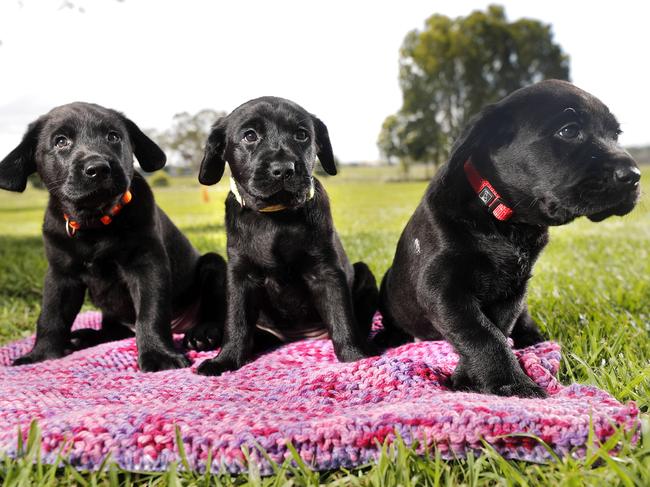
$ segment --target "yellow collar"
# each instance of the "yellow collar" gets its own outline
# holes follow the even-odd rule
[[[242,207],[246,207],[245,202],[238,190],[236,183],[233,177],[230,177],[230,190],[234,195],[237,201]],[[284,210],[288,208],[286,205],[280,204],[273,205],[267,206],[258,210],[260,212],[267,213],[280,211]],[[313,199],[315,193],[315,189],[313,179],[312,180],[307,201]]]

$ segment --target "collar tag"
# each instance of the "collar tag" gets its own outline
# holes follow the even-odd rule
[[[495,218],[501,221],[506,221],[512,217],[513,210],[504,203],[499,194],[491,184],[480,175],[469,158],[464,165],[464,170],[468,181],[481,202],[485,205]]]
[[[64,214],[65,222],[65,227],[67,235],[71,238],[76,234],[77,230],[79,227],[78,223],[70,220],[68,216],[69,215]]]

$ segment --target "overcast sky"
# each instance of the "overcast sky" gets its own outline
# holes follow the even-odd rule
[[[0,0],[0,158],[10,151],[19,141],[27,123],[56,105],[78,100],[95,102],[124,112],[143,128],[166,129],[175,113],[206,108],[229,111],[249,99],[267,94],[290,98],[322,118],[329,127],[335,153],[344,161],[377,160],[376,138],[385,117],[399,109],[402,99],[398,84],[398,52],[406,32],[422,27],[425,19],[434,12],[456,17],[492,3],[504,4],[510,20],[528,16],[552,24],[556,40],[571,57],[571,81],[602,99],[619,119],[625,132],[620,138],[624,145],[650,144],[648,127],[650,78],[647,53],[650,47],[649,8],[641,1],[505,1],[501,2],[400,0],[396,1],[303,1],[94,0],[72,0],[84,9],[62,7],[65,0]]]

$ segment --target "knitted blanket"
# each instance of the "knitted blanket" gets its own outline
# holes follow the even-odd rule
[[[444,458],[461,457],[471,450],[479,454],[484,440],[506,458],[542,462],[552,459],[546,447],[528,435],[540,437],[557,455],[584,456],[591,427],[596,441],[605,441],[619,427],[638,432],[638,410],[633,403],[623,405],[598,388],[576,384],[564,387],[557,379],[560,357],[559,345],[549,341],[515,352],[528,375],[550,393],[545,400],[451,392],[440,384],[452,373],[458,357],[444,341],[414,343],[395,348],[380,356],[346,364],[337,362],[330,340],[315,340],[293,343],[261,356],[238,371],[211,378],[195,374],[196,365],[217,352],[189,353],[193,368],[145,374],[138,371],[134,339],[104,344],[72,354],[64,358],[20,367],[9,367],[10,361],[31,349],[33,338],[0,347],[0,454],[17,455],[18,426],[25,436],[31,421],[36,418],[42,431],[42,459],[52,464],[62,449],[72,464],[82,469],[96,469],[107,455],[125,470],[162,471],[179,458],[174,434],[178,426],[190,467],[203,471],[210,450],[212,471],[242,472],[245,468],[244,446],[263,473],[271,473],[270,465],[260,448],[277,464],[292,456],[286,444],[291,443],[306,463],[319,470],[358,466],[373,461],[384,441],[394,440],[396,430],[409,445],[416,440],[424,452],[425,446],[438,448]],[[78,316],[74,327],[99,327],[101,316],[92,311]]]

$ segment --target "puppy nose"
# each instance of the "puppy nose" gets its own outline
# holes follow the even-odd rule
[[[620,167],[614,171],[614,178],[617,183],[628,185],[633,185],[638,183],[640,179],[641,175],[640,171],[637,167],[633,166],[627,166],[625,167]]]
[[[111,173],[111,169],[110,165],[107,161],[101,160],[93,160],[85,164],[83,168],[83,172],[85,176],[91,179],[102,179],[108,177]]]
[[[288,161],[283,162],[275,161],[270,163],[270,172],[272,177],[276,179],[290,179],[295,173],[295,166],[294,162]]]

